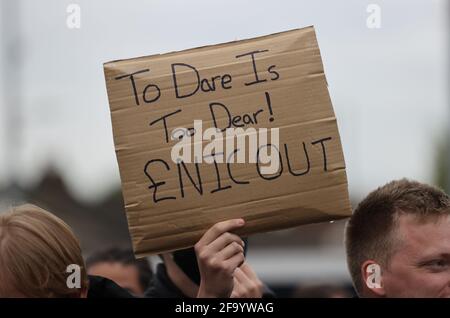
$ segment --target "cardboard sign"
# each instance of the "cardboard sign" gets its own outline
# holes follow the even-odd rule
[[[313,26],[256,38],[159,55],[155,55],[105,63],[104,68],[111,113],[113,132],[129,228],[136,256],[141,256],[193,246],[209,227],[217,222],[233,218],[245,218],[246,224],[237,234],[244,236],[254,233],[282,229],[308,223],[327,221],[347,217],[351,214],[343,153],[335,117],[329,95],[318,45]],[[212,142],[211,129],[224,136],[223,142],[235,139],[234,147],[220,147]],[[276,169],[269,170],[270,163],[267,158],[277,159]],[[243,135],[248,144],[239,144],[238,138]],[[245,153],[245,162],[234,157]],[[234,129],[237,135],[226,135]],[[267,155],[262,161],[263,149]],[[257,143],[251,147],[251,140]],[[180,155],[174,159],[174,152]]]

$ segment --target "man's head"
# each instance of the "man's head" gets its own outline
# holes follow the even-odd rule
[[[135,259],[133,252],[129,249],[111,248],[106,250],[98,252],[87,258],[86,262],[88,274],[102,276],[110,279],[123,288],[126,289],[133,294],[139,296],[143,296],[145,291],[148,287],[152,276],[152,271],[149,262],[145,259]]]
[[[346,231],[346,249],[348,266],[356,289],[359,295],[365,297],[450,297],[450,200],[447,194],[436,188],[416,182],[403,179],[398,181],[393,181],[377,189],[371,193],[360,203],[347,224]]]
[[[0,214],[0,297],[82,297],[87,295],[88,281],[81,252],[79,242],[68,225],[52,214],[34,205],[22,205]],[[70,288],[67,283],[71,271],[67,272],[68,266],[73,264],[79,266],[80,272],[80,288]]]

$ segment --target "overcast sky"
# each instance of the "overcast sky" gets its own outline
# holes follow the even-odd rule
[[[68,1],[54,0],[28,1],[20,0],[18,25],[12,27],[20,34],[22,52],[20,92],[23,102],[20,109],[23,128],[19,132],[18,154],[14,156],[15,172],[8,169],[6,153],[11,150],[6,142],[4,122],[8,120],[5,103],[0,104],[0,150],[0,179],[4,184],[13,173],[24,184],[35,182],[49,165],[57,165],[76,194],[87,199],[98,198],[119,183],[119,173],[114,150],[110,118],[102,64],[107,61],[165,52],[253,37],[311,25],[315,26],[331,97],[338,120],[345,157],[351,194],[357,198],[389,180],[405,176],[431,182],[436,144],[444,135],[449,120],[447,95],[448,85],[448,8],[445,0],[366,1],[362,0],[329,1],[193,1],[118,1],[104,0]],[[81,7],[81,29],[70,29],[66,26],[67,6],[75,2]],[[381,29],[369,29],[366,24],[367,7],[372,2],[381,7]],[[6,86],[2,82],[0,93],[4,98]],[[3,68],[6,60],[3,49]]]

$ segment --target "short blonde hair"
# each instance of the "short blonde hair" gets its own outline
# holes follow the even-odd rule
[[[52,214],[34,205],[28,204],[12,208],[7,212],[0,214],[0,297],[79,297],[83,291],[87,290],[88,280],[79,242],[70,228],[65,222]],[[67,279],[70,274],[66,272],[67,266],[71,264],[80,265],[80,289],[67,287]]]

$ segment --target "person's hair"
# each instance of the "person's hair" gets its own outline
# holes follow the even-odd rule
[[[89,256],[86,260],[86,265],[88,269],[92,266],[96,264],[103,263],[119,263],[125,265],[135,266],[137,268],[139,277],[139,282],[144,291],[149,287],[153,274],[150,263],[146,258],[136,259],[131,249],[127,249],[114,247],[108,249],[97,252]]]
[[[346,226],[345,241],[348,267],[356,290],[360,294],[363,286],[361,267],[366,260],[374,260],[384,267],[388,267],[390,258],[395,252],[399,239],[396,235],[399,217],[406,214],[415,216],[419,221],[424,222],[440,218],[442,216],[450,214],[450,203],[449,196],[436,187],[405,179],[401,179],[389,183],[373,191],[358,205]]]
[[[53,297],[79,297],[88,287],[88,280],[79,242],[68,225],[56,216],[34,205],[26,204],[17,207],[13,207],[7,212],[0,213],[0,297],[38,297],[42,298]],[[67,272],[67,267],[72,264],[80,266],[80,288],[70,288],[66,282],[72,271]]]

